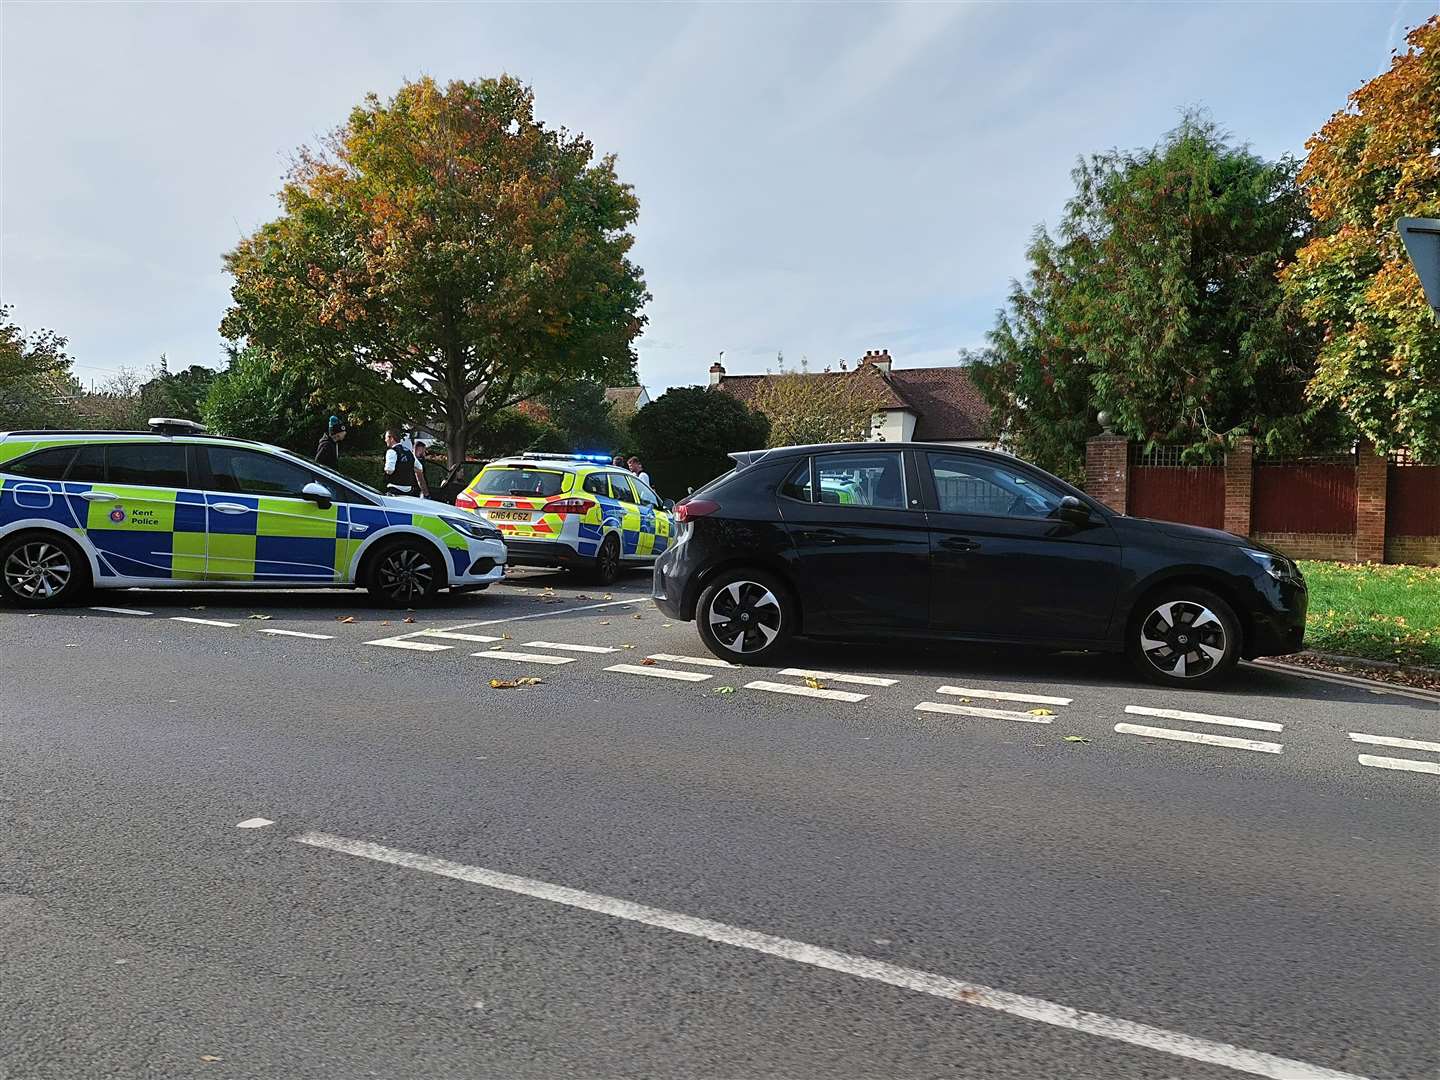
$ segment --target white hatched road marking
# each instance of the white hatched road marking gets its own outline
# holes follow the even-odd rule
[[[391,637],[393,638],[378,639],[365,642],[362,644],[408,650],[430,652],[444,651],[451,650],[455,646],[415,640],[401,637]]]
[[[613,897],[320,832],[308,832],[292,838],[293,842],[397,867],[427,873],[689,936],[1009,1015],[1274,1080],[1365,1080],[1357,1075],[1084,1010],[967,981]]]
[[[1121,723],[1116,725],[1114,729],[1117,733],[1133,734],[1138,736],[1188,742],[1268,753],[1279,754],[1283,752],[1282,744],[1173,729]]]
[[[869,695],[840,690],[819,688],[760,680],[745,683],[745,688],[775,693],[812,697],[828,700],[854,702],[865,700]]]
[[[170,617],[172,621],[179,621],[185,623],[230,628],[234,628],[237,624],[232,622],[189,617],[177,617]]]
[[[538,640],[523,643],[525,647],[541,648],[582,653],[601,654],[611,653],[619,651],[616,647],[553,642]]]
[[[629,664],[618,664],[603,669],[607,671],[650,677],[693,682],[704,681],[713,677],[709,674],[698,672],[675,670]]]
[[[489,643],[498,641],[503,639],[493,635],[470,634],[434,629],[426,629],[407,636],[412,637],[423,636],[451,640],[463,641],[471,643]]]
[[[1410,759],[1391,758],[1363,754],[1358,756],[1358,762],[1363,766],[1381,768],[1402,771],[1409,771],[1440,775],[1440,763]]]
[[[527,615],[504,617],[465,623],[445,628],[445,632],[462,630],[479,626],[484,626],[571,614],[577,612],[645,602],[649,602],[650,597],[640,597],[632,599],[619,600],[535,613]]]
[[[844,683],[884,687],[896,685],[897,679],[872,676],[861,676],[793,668],[780,670],[779,675],[805,677]]]
[[[561,665],[575,662],[575,657],[566,657],[535,653],[512,652],[501,650],[475,652],[470,655],[475,657],[499,659],[548,665]]]
[[[1365,744],[1440,753],[1440,743],[1385,736],[1381,736],[1352,732],[1348,734],[1352,741]]]
[[[263,634],[319,640],[333,640],[333,635],[304,632],[275,628],[261,628],[258,632]]]
[[[937,693],[957,696],[974,697],[995,700],[1030,702],[1045,705],[1059,705],[1063,706],[1072,704],[1074,699],[1070,698],[1008,692],[942,685],[938,688]]]
[[[1127,705],[1124,710],[1128,714],[1260,730],[1279,732],[1283,731],[1283,725],[1278,723],[1259,721],[1242,718],[1202,713]]]
[[[925,701],[915,705],[915,711],[990,718],[1030,723],[1049,724],[1053,722],[1053,717],[1032,715],[1027,713],[938,702]]]
[[[117,607],[99,606],[91,606],[89,610],[116,614],[136,616],[153,616],[153,612],[135,609]]]
[[[652,654],[647,658],[660,661],[724,668],[736,667],[725,660],[712,657],[704,657],[662,653]]]

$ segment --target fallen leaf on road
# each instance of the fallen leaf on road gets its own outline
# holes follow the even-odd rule
[[[508,632],[502,631],[501,638],[503,640],[512,640],[512,635]]]
[[[413,616],[407,615],[402,621],[407,624],[412,624],[416,621]]]
[[[27,613],[27,617],[41,617],[41,613]]]
[[[971,699],[967,697],[961,697],[957,700],[962,703],[969,703]]]
[[[347,624],[355,622],[355,616],[340,616],[335,618],[337,622]]]
[[[262,621],[269,620],[273,617],[267,614],[249,614],[246,619],[253,620],[258,620]]]
[[[646,666],[652,666],[656,664],[656,660],[650,657],[646,657],[640,660],[640,664]]]
[[[610,622],[607,620],[599,622],[599,626],[609,626]]]
[[[537,677],[522,677],[514,679],[493,679],[489,680],[490,687],[496,689],[507,689],[541,684],[543,680]]]
[[[489,651],[495,651],[504,649],[506,647],[502,644],[498,644],[489,646]]]
[[[386,626],[390,625],[390,620],[381,620],[379,625]]]
[[[624,649],[633,649],[637,647],[632,644],[623,644],[623,643],[619,645],[619,648]]]
[[[1052,716],[1056,715],[1053,710],[1042,708],[1035,708],[1026,711],[1029,715],[1040,716]]]
[[[577,594],[575,599],[584,600],[588,600],[590,597],[586,594]]]
[[[806,677],[804,682],[807,687],[813,689],[823,689],[824,687],[821,680],[811,677]]]
[[[608,600],[613,599],[613,594],[607,593],[603,595],[603,599]]]
[[[71,648],[78,647],[78,643],[67,643],[64,647]]]
[[[719,686],[714,689],[714,693],[719,694],[732,694],[736,692],[735,686]]]
[[[642,613],[637,613],[632,616],[636,620],[642,619]]]
[[[1068,735],[1063,737],[1063,741],[1074,743],[1087,743],[1091,741],[1088,738],[1077,735]]]
[[[670,628],[674,625],[671,623],[664,623],[663,625],[662,623],[662,628]]]
[[[214,1055],[210,1055],[200,1055],[199,1060],[203,1062],[219,1062],[223,1060],[221,1057]]]

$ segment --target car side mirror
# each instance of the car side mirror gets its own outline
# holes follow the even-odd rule
[[[1065,495],[1060,501],[1058,509],[1058,517],[1062,520],[1072,524],[1080,525],[1088,523],[1091,515],[1088,507],[1082,500],[1072,495]]]
[[[328,509],[334,501],[334,494],[324,485],[316,481],[311,481],[304,486],[301,493],[304,498],[315,503],[321,509]]]
[[[671,499],[663,499],[663,509],[667,511],[673,511],[675,505],[675,501]]]

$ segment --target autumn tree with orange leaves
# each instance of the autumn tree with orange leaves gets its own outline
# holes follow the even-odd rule
[[[224,258],[235,283],[221,333],[264,349],[291,370],[315,373],[315,381],[364,386],[388,413],[443,433],[451,463],[460,461],[477,426],[505,407],[584,377],[602,383],[635,382],[633,342],[645,325],[641,310],[648,297],[641,271],[629,259],[639,204],[631,188],[617,178],[613,156],[597,159],[586,138],[536,120],[532,90],[510,76],[441,86],[428,77],[405,85],[387,102],[371,94],[321,148],[301,151],[280,194],[282,216],[258,229]]]
[[[1324,340],[1308,392],[1315,401],[1333,403],[1381,450],[1407,447],[1421,460],[1440,461],[1440,330],[1405,253],[1395,222],[1402,216],[1440,217],[1440,17],[1433,18],[1407,35],[1408,51],[1395,56],[1389,69],[1351,94],[1347,108],[1335,114],[1307,144],[1309,156],[1299,177],[1320,230],[1281,274],[1286,293],[1299,303],[1304,316],[1323,330]]]

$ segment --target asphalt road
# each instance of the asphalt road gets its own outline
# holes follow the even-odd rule
[[[532,573],[415,615],[375,612],[359,594],[118,593],[93,600],[125,611],[0,612],[0,1077],[1105,1077],[1435,1077],[1440,1059],[1440,775],[1373,764],[1373,759],[1440,763],[1440,751],[1374,740],[1440,744],[1440,704],[1245,667],[1224,691],[1179,693],[1137,683],[1116,660],[973,650],[807,645],[790,660],[800,674],[709,665],[691,626],[670,623],[646,601],[643,575],[606,592]],[[544,681],[492,690],[490,678]]]

